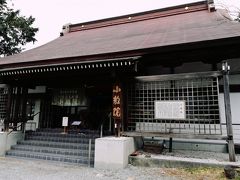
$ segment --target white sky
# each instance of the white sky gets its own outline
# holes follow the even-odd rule
[[[71,23],[73,24],[111,17],[133,13],[156,9],[192,2],[198,1],[200,0],[47,0],[11,0],[14,9],[19,9],[22,15],[28,16],[32,15],[36,19],[34,26],[39,28],[39,31],[36,36],[37,42],[33,45],[30,43],[24,48],[29,49],[39,46],[48,42],[58,37],[64,24]],[[215,0],[215,3],[227,4],[233,6],[240,7],[240,0]]]

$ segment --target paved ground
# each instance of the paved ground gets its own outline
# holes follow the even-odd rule
[[[157,168],[146,168],[134,167],[129,165],[126,169],[120,170],[100,170],[92,168],[71,165],[65,164],[57,164],[53,162],[39,161],[35,160],[33,161],[20,159],[6,158],[0,158],[0,180],[61,180],[120,180],[153,180],[157,179],[164,180],[176,180],[180,178],[167,176],[163,169]]]

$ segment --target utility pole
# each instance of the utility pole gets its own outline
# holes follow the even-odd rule
[[[227,138],[228,136],[227,142],[228,142],[229,160],[232,162],[236,162],[235,150],[234,145],[233,135],[232,122],[231,107],[230,102],[230,98],[229,81],[229,75],[230,67],[227,62],[228,61],[224,61],[222,64],[223,79],[224,93],[225,112],[225,113],[227,129]]]

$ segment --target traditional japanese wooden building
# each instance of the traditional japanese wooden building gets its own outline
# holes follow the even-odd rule
[[[232,103],[233,113],[233,128],[238,129],[239,121],[236,110],[237,102],[240,98],[239,91],[239,79],[240,35],[240,24],[231,20],[224,11],[216,10],[212,1],[201,1],[199,2],[112,18],[76,24],[71,24],[64,26],[60,37],[40,47],[11,56],[5,57],[0,60],[0,78],[1,84],[0,115],[5,123],[5,129],[8,129],[9,123],[15,126],[22,122],[36,122],[36,128],[60,128],[62,124],[62,117],[67,116],[70,122],[81,121],[81,127],[95,130],[99,130],[100,126],[104,123],[104,130],[113,129],[113,118],[120,122],[122,134],[133,136],[142,135],[140,136],[180,137],[219,139],[226,136],[226,125],[224,113],[223,90],[224,85],[223,76],[228,73],[227,69],[222,69],[222,61],[227,61],[231,66],[230,89],[234,98]],[[235,136],[240,139],[239,134]]]

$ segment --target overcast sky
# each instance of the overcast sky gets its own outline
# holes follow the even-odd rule
[[[12,8],[20,10],[22,15],[28,16],[32,15],[36,19],[34,25],[40,29],[36,37],[38,41],[34,45],[28,44],[25,48],[30,49],[39,46],[48,42],[58,37],[63,25],[69,23],[78,23],[111,17],[133,13],[150,10],[162,8],[186,3],[200,1],[198,0],[48,0],[50,1],[42,0],[11,0]],[[233,7],[233,6],[240,7],[240,0],[215,0],[218,5],[219,3],[224,4],[228,4],[228,6]]]

